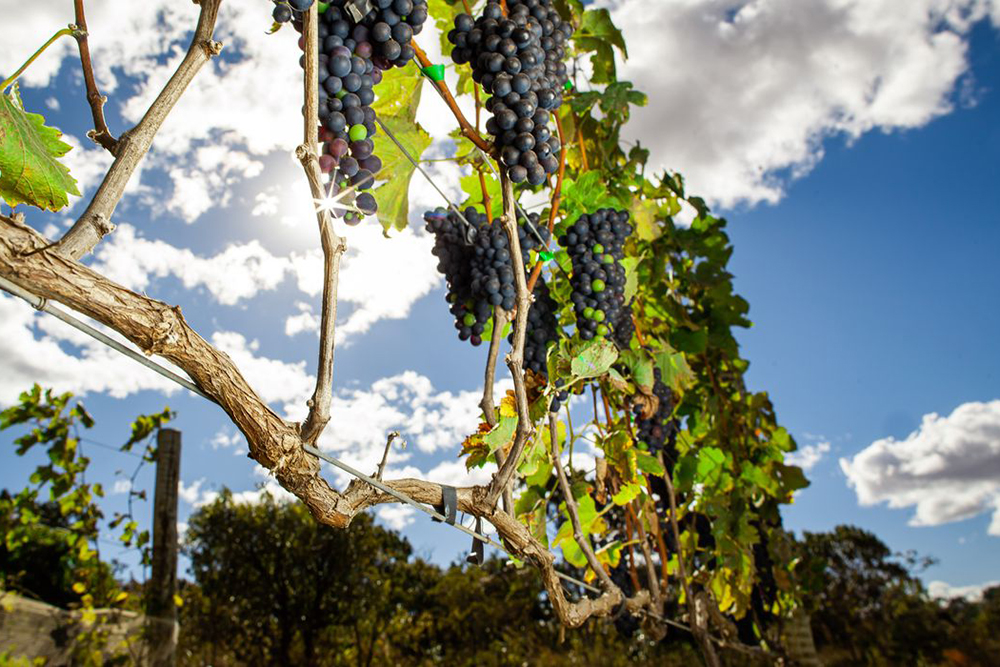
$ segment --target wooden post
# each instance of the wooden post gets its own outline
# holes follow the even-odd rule
[[[149,582],[146,610],[147,617],[148,661],[152,667],[172,667],[176,664],[177,626],[177,610],[174,600],[177,583],[178,544],[177,523],[178,492],[181,446],[181,433],[175,429],[159,429],[157,440],[156,478],[154,500],[152,570]]]

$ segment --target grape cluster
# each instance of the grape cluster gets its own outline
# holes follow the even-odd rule
[[[558,169],[560,144],[549,128],[550,113],[562,104],[562,89],[569,76],[564,62],[566,43],[573,30],[569,23],[564,22],[548,0],[507,0],[508,14],[505,18],[500,0],[488,0],[481,16],[475,20],[466,13],[455,17],[455,28],[448,33],[448,39],[453,44],[452,59],[456,64],[471,63],[474,78],[491,95],[484,105],[492,114],[485,127],[493,137],[511,181],[518,183],[525,181],[536,187]]]
[[[426,0],[372,0],[369,12],[360,18],[351,0],[332,0],[322,5],[318,27],[319,55],[319,138],[323,148],[318,164],[332,182],[331,195],[352,186],[358,194],[342,198],[342,203],[348,207],[353,199],[354,210],[337,206],[333,212],[350,224],[357,224],[363,216],[375,213],[378,205],[370,191],[382,166],[382,160],[375,155],[373,138],[377,132],[376,114],[371,105],[375,99],[374,86],[381,81],[383,71],[394,66],[404,66],[414,55],[412,37],[421,31],[428,14]],[[302,31],[302,13],[311,7],[314,0],[275,0],[274,19],[280,23],[291,21],[296,30]],[[300,48],[304,48],[304,38],[299,39]],[[299,65],[305,66],[305,55]]]
[[[558,338],[558,328],[557,319],[558,305],[552,297],[543,276],[539,275],[533,290],[534,301],[528,311],[524,350],[524,368],[532,371],[547,378],[547,353],[549,345]],[[559,408],[558,399],[554,404],[553,412]],[[514,340],[512,332],[510,340]]]
[[[512,259],[507,236],[499,219],[489,222],[486,215],[469,206],[462,213],[469,226],[455,213],[439,208],[424,214],[426,229],[436,236],[433,253],[438,259],[438,270],[445,276],[449,291],[448,298],[460,340],[470,340],[474,346],[482,343],[482,334],[495,306],[511,311],[517,302]],[[548,241],[548,229],[538,224],[537,213],[527,219],[521,218],[518,229],[523,264],[528,265],[530,251],[541,247],[537,233],[543,243]]]
[[[673,395],[670,389],[662,380],[659,368],[655,367],[653,393],[659,400],[659,405],[655,413],[648,419],[641,418],[642,406],[637,404],[633,409],[636,414],[635,430],[637,440],[646,443],[650,453],[655,455],[666,448],[668,455],[672,453],[676,444],[677,428],[677,423],[670,419],[674,408]]]
[[[614,333],[616,342],[622,345],[620,338],[631,338],[631,309],[624,299],[625,271],[620,261],[624,256],[624,244],[632,229],[627,211],[616,211],[612,209],[600,209],[593,213],[581,215],[559,239],[559,244],[569,252],[573,268],[571,282],[573,303],[580,337],[585,340]]]

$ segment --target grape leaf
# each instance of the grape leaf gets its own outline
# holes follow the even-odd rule
[[[661,380],[674,391],[681,392],[689,386],[694,383],[695,377],[683,354],[677,352],[667,347],[666,349],[658,351],[654,354],[654,361],[661,374]]]
[[[571,361],[571,371],[575,379],[583,379],[603,375],[618,358],[618,353],[614,344],[602,337],[597,337],[585,343],[578,348]]]
[[[407,227],[409,209],[408,192],[411,179],[416,169],[391,140],[383,132],[374,137],[375,151],[381,158],[383,163],[381,174],[388,174],[390,179],[373,191],[378,205],[377,217],[386,231],[393,228],[401,230]],[[389,129],[414,160],[419,160],[420,155],[431,144],[431,137],[424,129],[414,122],[400,117],[381,118],[383,124]]]
[[[421,96],[423,78],[415,64],[402,68],[393,68],[384,73],[382,81],[376,86],[378,99],[371,105],[381,122],[400,143],[414,160],[418,160],[431,142],[431,137],[414,121]],[[375,153],[381,157],[383,164],[380,179],[387,178],[386,182],[373,191],[378,207],[378,218],[386,231],[393,228],[401,230],[407,226],[409,210],[408,193],[410,181],[416,169],[384,131],[374,137]]]
[[[24,203],[43,209],[58,211],[69,204],[68,195],[80,196],[75,180],[64,165],[55,158],[63,157],[72,147],[60,140],[61,132],[55,128],[47,127],[43,115],[25,112],[15,83],[9,94],[0,94],[0,196],[11,207]]]

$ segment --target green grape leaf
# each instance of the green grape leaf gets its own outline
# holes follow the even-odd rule
[[[56,159],[70,151],[71,146],[60,140],[62,134],[58,129],[46,126],[44,117],[40,114],[25,112],[16,83],[8,94],[0,94],[0,197],[11,207],[24,203],[46,210],[57,211],[67,206],[69,202],[68,195],[80,196],[76,181],[70,174],[68,168]]]
[[[637,270],[641,257],[625,257],[620,262],[626,273],[626,282],[624,290],[624,295],[625,303],[629,303],[633,297],[638,293],[638,275]]]
[[[705,447],[698,452],[697,466],[695,472],[695,477],[697,481],[705,484],[711,484],[715,483],[720,479],[723,472],[726,461],[726,456],[720,449],[713,447]]]
[[[648,241],[654,241],[662,236],[663,232],[657,219],[659,208],[654,201],[647,199],[641,199],[635,198],[631,208],[631,218],[636,230],[636,234],[641,240]]]
[[[378,207],[377,216],[386,232],[392,229],[402,230],[407,227],[409,209],[408,192],[411,179],[416,170],[412,164],[402,153],[392,140],[381,132],[374,137],[375,151],[382,159],[383,166],[379,177],[389,179],[373,191]],[[381,118],[383,124],[389,129],[414,160],[418,160],[423,152],[431,143],[431,137],[419,124],[401,117]]]
[[[608,370],[618,357],[618,351],[614,344],[603,337],[597,337],[584,343],[576,349],[571,361],[570,369],[574,379],[583,379],[601,376]]]
[[[647,391],[651,391],[655,382],[653,361],[648,354],[643,351],[624,350],[620,356],[620,361],[629,369],[632,379],[638,384],[646,388]]]
[[[412,120],[415,118],[421,97],[423,77],[416,65],[411,63],[401,68],[395,67],[385,71],[379,84],[375,85],[376,100],[370,105],[382,122],[389,118],[402,117]]]
[[[658,351],[654,355],[654,362],[661,374],[661,380],[669,387],[676,392],[682,392],[694,383],[695,377],[683,354],[675,351],[669,347]]]
[[[641,486],[637,483],[623,484],[618,493],[612,497],[612,502],[616,505],[623,506],[629,503],[640,495],[641,491]]]
[[[509,443],[513,437],[516,429],[517,419],[516,415],[510,417],[502,416],[496,427],[484,436],[484,441],[491,453]]]
[[[665,474],[665,470],[659,460],[646,452],[641,451],[637,451],[636,461],[638,469],[644,473],[661,477]]]
[[[467,198],[463,206],[474,206],[479,212],[485,212],[485,207],[482,189],[478,174],[474,172],[470,175],[460,178],[460,185]],[[502,203],[502,195],[499,181],[489,172],[484,175],[487,193],[491,200],[492,215],[496,217],[501,211]]]

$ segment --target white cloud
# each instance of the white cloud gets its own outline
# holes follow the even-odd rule
[[[8,405],[16,401],[19,394],[35,383],[60,391],[105,393],[115,398],[122,398],[142,390],[155,390],[170,394],[180,389],[177,385],[49,315],[38,313],[20,299],[0,294],[0,368],[0,405]],[[133,348],[114,332],[104,331],[110,336]]]
[[[275,256],[256,239],[244,244],[231,244],[215,256],[201,256],[188,249],[178,248],[164,241],[146,239],[131,225],[121,224],[115,233],[96,249],[93,268],[109,278],[133,290],[147,290],[153,278],[177,277],[187,289],[202,288],[221,304],[234,305],[263,291],[277,289],[287,276],[294,276],[299,291],[316,298],[322,291],[323,259],[320,250],[286,256]],[[408,316],[414,303],[440,284],[441,278],[436,269],[436,259],[431,252],[433,241],[427,234],[406,230],[386,240],[377,224],[356,227],[347,232],[348,249],[343,258],[339,286],[339,303],[354,306],[338,323],[337,344],[347,344],[383,319],[401,319]],[[285,332],[292,335],[303,331],[318,330],[318,315],[311,315],[311,305],[299,302],[299,315],[290,316]]]
[[[259,485],[257,489],[251,491],[235,492],[232,495],[232,499],[235,504],[256,504],[260,502],[265,494],[271,495],[277,502],[282,503],[296,500],[295,496],[280,486],[276,480],[271,479]]]
[[[115,481],[112,490],[112,494],[127,494],[131,491],[132,487],[132,481],[125,479],[119,479]]]
[[[223,427],[211,438],[210,443],[213,449],[231,449],[234,455],[239,456],[244,454],[249,450],[245,439],[239,431],[230,427]]]
[[[293,336],[302,332],[317,332],[320,327],[321,321],[320,317],[312,312],[312,308],[309,304],[302,302],[297,302],[295,307],[299,310],[298,314],[289,316],[286,320],[285,329],[286,335]]]
[[[690,190],[730,206],[738,202],[776,202],[782,195],[789,179],[807,174],[823,156],[822,140],[834,134],[853,139],[872,130],[891,131],[919,127],[952,110],[960,79],[967,71],[968,30],[972,22],[992,13],[993,22],[1000,26],[1000,3],[984,0],[686,0],[656,3],[603,0],[624,33],[631,56],[618,75],[650,95],[649,106],[636,111],[625,134],[652,149],[651,163],[681,170],[688,178]]]
[[[932,598],[943,599],[965,598],[970,601],[977,601],[981,600],[985,590],[993,587],[1000,586],[1000,581],[991,581],[976,585],[960,586],[954,586],[942,581],[933,581],[928,584],[928,593]]]
[[[850,459],[840,459],[840,465],[863,506],[886,502],[893,508],[916,507],[910,525],[935,525],[967,519],[992,510],[993,518],[987,533],[1000,537],[1000,399],[988,403],[972,402],[961,405],[945,418],[933,413],[924,416],[920,428],[903,440],[888,438],[876,441]]]
[[[213,257],[201,257],[186,249],[179,249],[163,241],[143,239],[131,225],[123,224],[96,251],[93,268],[110,279],[136,291],[146,290],[152,277],[176,276],[188,289],[203,287],[220,303],[230,306],[261,291],[274,289],[283,281],[290,266],[290,258],[272,256],[256,239],[245,244],[233,244]]]
[[[382,505],[376,512],[378,517],[390,528],[394,530],[400,530],[413,523],[416,512],[414,508],[407,505]]]
[[[244,377],[265,402],[284,404],[286,411],[295,410],[304,405],[314,390],[314,378],[305,371],[305,362],[287,362],[256,355],[260,345],[256,340],[249,341],[241,334],[233,332],[217,332],[211,336],[211,343],[231,358]]]
[[[808,471],[815,467],[831,449],[831,444],[828,442],[821,442],[816,444],[803,446],[796,451],[785,456],[785,463],[789,465],[793,465],[801,467],[804,471]]]
[[[205,503],[203,501],[207,494],[213,493],[209,491],[202,492],[201,487],[206,482],[206,478],[201,478],[187,485],[181,479],[178,484],[178,494],[180,499],[193,506],[199,506]]]

